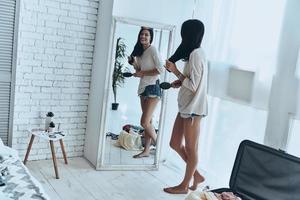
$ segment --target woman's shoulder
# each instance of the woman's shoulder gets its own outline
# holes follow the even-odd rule
[[[204,50],[200,47],[195,49],[191,52],[191,55],[204,55]]]
[[[195,49],[191,52],[190,57],[190,59],[205,59],[205,54],[202,48],[200,47]]]
[[[149,49],[154,50],[158,49],[153,45],[150,45]]]
[[[150,47],[149,46],[145,52],[148,52],[146,54],[153,56],[155,56],[155,57],[159,55],[159,53],[156,47],[152,45]]]
[[[153,45],[152,45],[147,49],[151,52],[157,53],[155,52],[157,52],[157,48]]]

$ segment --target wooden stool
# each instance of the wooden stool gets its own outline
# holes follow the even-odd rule
[[[31,148],[35,137],[39,137],[41,138],[49,141],[51,150],[53,163],[56,177],[56,179],[59,179],[59,176],[57,164],[55,150],[54,145],[54,141],[55,141],[59,140],[63,156],[65,164],[68,164],[67,159],[66,153],[64,148],[63,139],[65,135],[64,134],[62,131],[49,133],[44,131],[43,129],[31,129],[33,130],[29,131],[31,133],[31,137],[23,163],[26,165]]]

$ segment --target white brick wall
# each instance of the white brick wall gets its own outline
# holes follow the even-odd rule
[[[45,114],[49,111],[53,111],[55,115],[54,120],[56,124],[61,123],[61,128],[68,134],[65,138],[65,146],[68,156],[79,156],[83,155],[84,136],[85,135],[88,99],[96,25],[98,5],[98,0],[20,0],[20,14],[18,38],[18,53],[16,75],[16,88],[14,114],[13,141],[13,147],[19,151],[21,158],[25,154],[30,137],[26,130],[33,128],[44,127]],[[50,158],[51,154],[49,144],[45,141],[40,140],[36,138],[31,151],[29,159],[33,160],[40,159]],[[56,144],[57,157],[61,157],[59,144]]]

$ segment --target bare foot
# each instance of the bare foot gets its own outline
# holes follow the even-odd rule
[[[138,154],[133,156],[133,158],[140,158],[145,157],[149,157],[149,153],[143,152],[142,152]]]
[[[165,188],[164,189],[163,188],[164,192],[172,194],[187,194],[188,192],[188,188],[184,187],[180,185],[177,186]]]
[[[194,191],[195,190],[196,190],[199,184],[205,181],[205,179],[201,174],[197,173],[195,173],[194,177],[193,184],[190,188],[189,186],[189,189]]]

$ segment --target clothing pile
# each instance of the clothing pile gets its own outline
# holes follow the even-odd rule
[[[214,193],[214,194],[217,198],[219,200],[242,200],[242,199],[234,194],[235,193],[229,192],[222,192],[221,194],[217,193]]]
[[[140,126],[133,125],[129,124],[127,124],[122,127],[122,131],[118,134],[115,134],[111,132],[107,132],[105,137],[109,137],[113,140],[117,140],[115,144],[116,146],[121,147],[122,147],[127,150],[142,150],[145,145],[144,129]],[[155,148],[155,143],[152,143],[153,148]],[[155,129],[156,134],[158,133],[158,129]]]
[[[144,128],[143,127],[129,124],[127,124],[123,126],[122,129],[127,132],[129,132],[130,130],[134,130],[133,131],[138,133],[141,134],[144,132]]]
[[[5,165],[5,161],[9,158],[6,158],[1,155],[0,156],[0,186],[4,186],[6,183],[6,179],[8,174],[9,174],[7,165]]]
[[[118,137],[118,139],[115,145],[121,147],[122,147],[127,150],[142,150],[142,146],[141,135],[132,130],[129,131],[129,132],[122,130],[124,131],[121,131]]]
[[[130,130],[141,135],[141,139],[142,147],[145,147],[145,141],[144,132],[144,128],[140,126],[128,124],[124,125],[122,129],[125,131],[129,133],[130,131]],[[155,133],[158,134],[158,129],[155,129]],[[152,142],[153,148],[156,144]]]
[[[201,192],[193,192],[188,195],[185,200],[242,200],[241,198],[237,196],[233,193],[232,192],[228,192],[216,193],[208,191],[205,191]]]

